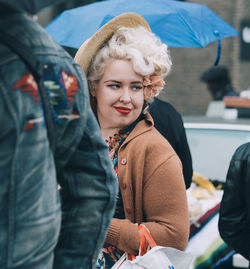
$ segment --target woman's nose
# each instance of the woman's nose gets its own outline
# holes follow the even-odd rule
[[[126,88],[122,89],[122,90],[120,98],[120,102],[122,102],[126,103],[131,101],[131,98],[130,93],[128,88]]]

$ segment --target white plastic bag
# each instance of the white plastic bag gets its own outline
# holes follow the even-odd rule
[[[124,253],[117,263],[111,268],[113,269],[172,269],[189,269],[193,258],[191,254],[169,247],[157,246],[150,233],[145,226],[139,224],[140,242],[140,248],[139,255],[132,260],[128,260],[128,254]],[[146,240],[151,248],[147,252],[146,247]],[[142,252],[146,252],[145,254]]]

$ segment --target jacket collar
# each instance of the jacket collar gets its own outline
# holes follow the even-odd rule
[[[139,121],[133,130],[126,139],[122,145],[121,148],[131,141],[131,140],[140,135],[143,133],[147,132],[153,128],[154,127],[154,123],[153,119],[148,111],[147,113],[146,111],[145,118],[146,119]]]

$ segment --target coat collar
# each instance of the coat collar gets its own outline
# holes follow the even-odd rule
[[[154,127],[154,123],[153,119],[148,111],[147,113],[146,111],[145,118],[146,119],[139,121],[133,130],[126,139],[123,143],[121,147],[121,148],[131,141],[131,140],[140,135],[143,133],[147,132],[153,128]]]

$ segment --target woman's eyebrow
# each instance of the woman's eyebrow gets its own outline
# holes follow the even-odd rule
[[[104,83],[111,82],[121,84],[121,82],[114,80],[111,79],[111,80],[104,81]]]
[[[131,84],[143,84],[143,82],[141,81],[133,81],[135,82],[131,82]]]

